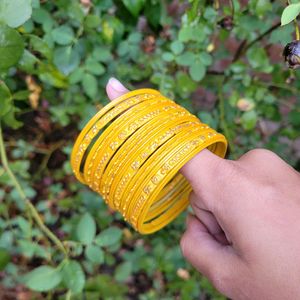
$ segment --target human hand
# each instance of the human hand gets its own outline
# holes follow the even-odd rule
[[[181,171],[194,188],[189,200],[196,216],[189,215],[187,222],[187,228],[181,240],[181,246],[183,254],[192,265],[209,279],[220,292],[233,299],[299,299],[300,293],[300,175],[276,155],[270,151],[257,149],[249,152],[236,161],[225,160],[218,157],[207,150],[203,150],[186,164]],[[107,84],[107,94],[111,100],[128,91],[121,84],[113,79]]]
[[[183,254],[190,263],[209,279],[220,292],[233,299],[300,299],[300,287],[299,282],[300,272],[300,177],[298,173],[272,152],[265,150],[258,149],[248,152],[236,161],[232,161],[221,159],[210,153],[200,153],[186,164],[182,169],[183,173],[192,185],[193,189],[190,199],[195,215],[188,218],[186,231],[181,240],[181,246]]]

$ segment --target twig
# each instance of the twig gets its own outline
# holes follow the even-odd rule
[[[236,61],[241,57],[242,53],[243,50],[247,43],[247,41],[245,38],[240,44],[235,53],[233,56],[232,63],[234,63]]]
[[[54,144],[47,150],[46,154],[43,159],[40,165],[40,166],[35,174],[33,178],[35,179],[39,177],[40,175],[44,170],[46,168],[49,161],[51,157],[54,152],[55,151],[60,148],[65,144],[65,141],[59,141]]]
[[[262,39],[273,31],[279,27],[280,27],[281,23],[279,22],[278,22],[271,27],[256,38],[248,44],[247,43],[245,40],[243,41],[238,49],[236,54],[234,57],[232,62],[234,62],[238,60],[244,53],[256,43]]]
[[[263,86],[269,88],[277,89],[281,89],[286,90],[293,94],[297,94],[297,89],[287,85],[283,84],[276,83],[270,82],[263,82],[255,81],[255,84],[258,85]]]
[[[42,219],[36,209],[32,204],[30,200],[26,197],[25,193],[13,172],[12,172],[10,168],[5,150],[1,124],[0,122],[0,154],[3,167],[7,173],[25,205],[32,217],[35,221],[40,229],[57,247],[63,253],[66,258],[68,258],[68,253],[66,249],[62,243],[50,230],[44,223]]]

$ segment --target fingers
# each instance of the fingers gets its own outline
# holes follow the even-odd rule
[[[196,217],[204,224],[210,234],[220,243],[224,245],[228,245],[231,243],[227,239],[223,230],[212,213],[208,211],[204,208],[203,203],[196,195],[194,192],[191,192],[189,199],[190,202]]]
[[[106,91],[108,96],[110,100],[112,100],[128,92],[128,88],[127,90],[120,81],[113,77],[111,77],[108,82],[106,86]]]
[[[226,290],[226,282],[234,279],[231,278],[239,266],[240,262],[238,257],[230,246],[225,246],[217,242],[214,238],[208,231],[206,228],[197,218],[190,215],[187,221],[187,227],[186,231],[181,239],[181,249],[184,256],[192,265],[212,282],[218,290],[226,294],[229,294]]]

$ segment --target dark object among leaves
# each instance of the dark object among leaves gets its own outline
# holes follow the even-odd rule
[[[222,28],[229,31],[232,30],[233,26],[234,26],[233,17],[231,16],[226,16],[218,22],[218,25]]]
[[[283,51],[283,55],[287,64],[289,68],[294,69],[299,68],[300,66],[300,41],[294,41],[292,42],[287,44],[285,47]]]

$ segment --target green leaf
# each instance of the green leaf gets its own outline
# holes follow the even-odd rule
[[[174,60],[174,55],[170,52],[164,52],[162,55],[162,59],[167,62],[170,62]]]
[[[54,20],[53,20],[51,15],[48,10],[41,8],[37,8],[39,9],[34,9],[32,16],[32,19],[36,22],[40,24],[42,24],[43,29],[45,32],[49,32],[51,31],[54,24]]]
[[[206,68],[205,67],[201,62],[197,61],[196,60],[194,64],[190,66],[189,71],[190,74],[193,80],[198,81],[200,81],[204,76],[206,72]]]
[[[143,0],[122,0],[122,1],[125,6],[130,12],[133,16],[137,17],[139,13],[143,7],[145,3],[145,1]]]
[[[85,25],[89,28],[94,28],[98,27],[101,23],[100,17],[96,15],[88,15],[85,19]]]
[[[298,111],[292,110],[288,115],[288,119],[293,126],[298,127],[300,126],[300,113]]]
[[[80,264],[77,261],[71,260],[65,263],[61,271],[61,273],[65,286],[74,294],[80,293],[83,289],[85,284],[85,275]]]
[[[111,43],[116,43],[120,41],[122,36],[123,36],[124,30],[124,24],[117,18],[113,16],[107,15],[103,18],[102,23],[102,31],[101,31],[103,39],[107,42],[107,44],[111,45]]]
[[[90,59],[90,58],[86,60],[85,67],[86,71],[94,75],[101,75],[105,73],[105,69],[103,65],[95,60],[96,59]]]
[[[91,98],[95,98],[97,94],[98,90],[98,87],[96,78],[92,75],[88,73],[87,73],[85,74],[84,74],[82,82],[83,88],[86,94]]]
[[[78,67],[80,62],[80,58],[78,53],[74,48],[70,46],[65,46],[67,47],[60,47],[54,50],[54,63],[61,72],[66,75],[70,74],[73,71]]]
[[[171,43],[170,47],[172,51],[175,55],[179,55],[184,50],[184,46],[182,42],[180,41],[175,41]]]
[[[104,261],[104,254],[103,250],[99,247],[95,245],[91,244],[87,246],[85,250],[85,255],[87,259],[96,264],[102,264]]]
[[[61,282],[62,278],[60,271],[58,269],[48,266],[40,266],[24,276],[23,279],[24,284],[29,288],[35,291],[43,292],[44,291],[48,291],[54,288]]]
[[[190,52],[184,52],[184,53],[176,57],[176,61],[179,65],[186,66],[190,66],[194,64],[196,59],[196,57],[194,53]]]
[[[189,95],[192,92],[196,89],[197,85],[191,78],[188,74],[185,73],[180,71],[176,73],[176,86],[180,95],[183,96]]]
[[[22,255],[28,258],[37,257],[41,257],[47,259],[48,257],[48,255],[43,247],[34,242],[30,242],[29,240],[22,239],[18,239],[18,248]]]
[[[128,42],[131,44],[139,44],[141,42],[142,38],[142,36],[140,32],[135,32],[131,33],[128,37]]]
[[[31,2],[31,0],[1,0],[0,3],[0,23],[2,22],[13,28],[18,27],[27,21],[30,17],[32,13]]]
[[[216,128],[218,125],[218,119],[213,117],[211,112],[204,111],[200,111],[202,112],[199,112],[197,116],[198,116],[202,123],[208,124],[211,128]]]
[[[112,56],[110,50],[102,47],[97,47],[93,50],[92,57],[94,58],[98,61],[105,62],[107,62],[112,59]]]
[[[294,27],[292,26],[284,26],[278,28],[271,33],[269,40],[270,43],[275,44],[279,43],[282,45],[284,45],[290,42],[291,38],[291,35],[294,29]]]
[[[98,291],[94,295],[94,297],[89,297],[87,293],[86,295],[86,299],[91,300],[96,299],[94,300],[99,299],[99,294],[100,296],[101,294],[100,299],[112,299],[116,300],[127,299],[129,298],[125,295],[128,291],[128,289],[126,285],[119,283],[115,282],[110,275],[105,274],[101,274],[103,275],[92,276],[89,278],[86,284],[85,290],[88,292],[89,291]]]
[[[24,124],[16,119],[14,114],[20,110],[14,106],[12,106],[12,108],[8,113],[3,116],[3,122],[10,127],[14,129],[16,129],[22,126]]]
[[[30,93],[30,91],[26,90],[21,90],[17,92],[12,95],[12,98],[15,100],[27,100]]]
[[[35,65],[38,61],[37,57],[35,56],[31,53],[28,50],[24,49],[23,53],[18,63],[18,66],[20,69],[21,70],[29,73],[34,72]]]
[[[270,64],[268,55],[265,49],[261,48],[251,48],[247,51],[246,55],[249,62],[251,66],[252,67],[265,73],[269,73],[273,70],[273,66],[271,65]]]
[[[191,27],[184,27],[180,29],[178,37],[180,41],[185,42],[186,42],[193,39],[193,28]]]
[[[38,69],[39,71],[39,78],[47,84],[49,84],[59,88],[66,88],[67,86],[67,82],[66,78],[62,73],[57,70],[55,66],[51,65],[44,64],[40,64]]]
[[[205,64],[203,65],[208,66],[212,64],[212,59],[211,55],[206,52],[200,52],[198,57],[199,57],[200,60],[202,64]]]
[[[97,236],[95,240],[95,243],[100,246],[105,247],[113,245],[120,241],[122,236],[122,230],[117,227],[111,227],[109,228],[104,230],[99,234]]]
[[[188,26],[186,27],[182,27],[179,32],[178,39],[182,42],[195,41],[199,42],[203,42],[205,38],[206,34],[202,27]]]
[[[9,262],[11,258],[10,254],[6,249],[2,248],[0,248],[0,270],[2,271],[6,266]]]
[[[96,224],[93,218],[89,213],[85,213],[81,218],[77,226],[76,231],[77,236],[78,240],[85,244],[90,244],[93,240],[95,236],[96,230]]]
[[[74,32],[72,28],[66,25],[62,25],[62,26],[55,28],[52,32],[52,36],[55,42],[60,45],[68,45],[73,41],[74,37]]]
[[[84,75],[84,69],[80,67],[76,69],[70,74],[69,79],[69,83],[71,84],[75,84],[81,81]]]
[[[256,125],[257,121],[257,114],[255,110],[251,110],[244,113],[243,114],[241,118],[241,123],[243,127],[245,130],[249,130],[253,129]]]
[[[163,2],[161,1],[145,1],[145,3],[144,14],[151,26],[158,28],[163,16],[165,6]]]
[[[281,18],[281,26],[285,25],[289,23],[295,19],[298,15],[300,12],[300,4],[298,3],[296,4],[291,4],[286,7],[283,12]]]
[[[6,69],[14,65],[18,62],[22,55],[24,48],[24,44],[22,39],[20,35],[16,30],[12,29],[7,26],[3,24],[0,24],[0,58],[1,56],[0,63],[0,69]]]
[[[12,108],[12,96],[10,91],[6,84],[2,81],[0,81],[0,117],[3,116],[9,112]]]
[[[30,34],[30,44],[33,50],[38,52],[44,55],[47,59],[51,60],[52,58],[52,51],[49,47],[47,43],[42,39],[37,36],[32,34],[31,36]]]
[[[122,282],[124,281],[131,275],[132,271],[132,262],[128,261],[123,263],[119,265],[118,266],[115,271],[115,279],[120,282]]]

